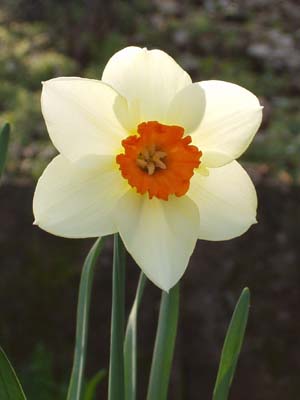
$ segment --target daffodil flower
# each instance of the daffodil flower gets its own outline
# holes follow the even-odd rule
[[[107,63],[100,81],[75,77],[61,77],[44,82],[41,101],[43,114],[51,140],[60,153],[47,167],[37,184],[33,204],[35,223],[52,234],[72,238],[96,237],[119,232],[128,251],[150,280],[164,290],[169,290],[182,276],[198,239],[213,240],[226,240],[240,235],[256,222],[257,199],[255,189],[248,175],[235,159],[246,150],[258,129],[262,118],[262,109],[256,96],[236,84],[215,80],[192,83],[190,76],[164,51],[128,47],[116,53]]]

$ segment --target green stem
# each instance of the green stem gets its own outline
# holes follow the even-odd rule
[[[119,234],[114,234],[114,248],[113,271],[112,298],[111,334],[110,354],[109,377],[108,400],[124,400],[124,358],[123,354],[124,332],[124,315],[125,293],[125,249]]]
[[[141,272],[140,276],[135,298],[128,320],[124,344],[124,356],[125,378],[125,400],[136,400],[137,382],[137,322],[138,310],[142,297],[147,279],[145,275]]]
[[[78,301],[77,312],[76,337],[73,367],[68,391],[67,400],[81,400],[84,375],[87,345],[88,328],[89,314],[91,295],[95,267],[97,259],[102,249],[104,243],[104,239],[99,238],[92,247],[85,261],[81,276]]]
[[[147,400],[166,400],[167,398],[170,375],[176,338],[179,310],[179,282],[175,287],[170,290],[169,294],[165,292],[162,293],[158,325],[152,362],[148,389]]]

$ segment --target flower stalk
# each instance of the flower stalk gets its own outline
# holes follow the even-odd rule
[[[98,257],[103,247],[104,239],[99,238],[92,247],[85,261],[81,275],[77,311],[76,334],[76,338],[74,355],[74,359],[70,382],[68,391],[67,400],[80,400],[82,394],[84,375],[84,371],[86,359],[88,328],[90,305],[92,288],[95,268]]]
[[[119,235],[115,233],[114,238],[113,276],[112,291],[112,304],[111,327],[110,361],[109,370],[109,379],[108,400],[117,400],[124,399],[125,386],[124,383],[124,358],[123,354],[124,332],[125,284],[125,248]]]
[[[177,331],[179,311],[179,283],[171,289],[169,293],[163,291],[162,293],[158,324],[151,369],[147,396],[147,400],[167,400],[169,382]]]
[[[137,392],[137,323],[138,311],[143,294],[147,279],[145,275],[141,273],[134,301],[128,320],[124,344],[124,355],[125,377],[125,400],[136,400]]]

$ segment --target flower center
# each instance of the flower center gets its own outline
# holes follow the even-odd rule
[[[163,151],[157,150],[155,144],[153,144],[148,148],[144,148],[139,155],[136,161],[138,166],[142,169],[147,171],[148,175],[153,175],[156,169],[158,168],[162,169],[166,169],[166,165],[163,161],[167,154]]]
[[[190,144],[192,140],[190,136],[183,137],[184,133],[184,127],[164,125],[155,121],[139,123],[137,131],[140,135],[133,135],[128,137],[122,141],[122,145],[125,149],[125,153],[117,155],[116,160],[120,167],[122,175],[132,187],[135,187],[138,193],[143,194],[148,193],[150,199],[155,196],[160,199],[167,200],[169,195],[174,194],[177,196],[182,196],[188,191],[191,177],[193,176],[195,168],[199,167],[202,153],[196,146]]]

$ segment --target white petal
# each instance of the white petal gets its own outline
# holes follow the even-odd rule
[[[221,152],[217,150],[215,150],[203,149],[203,146],[200,146],[201,150],[202,150],[201,163],[202,167],[210,168],[214,168],[226,165],[232,161],[232,156],[226,153]]]
[[[118,229],[128,251],[149,279],[159,287],[167,291],[176,284],[184,272],[186,268],[194,248],[199,229],[199,216],[197,206],[187,197],[176,198],[175,196],[166,201],[162,201],[155,198],[149,200],[147,196],[142,196],[130,191],[119,202],[116,213],[116,217]]]
[[[57,78],[44,82],[42,94],[42,110],[50,137],[56,147],[64,156],[73,161],[89,154],[108,155],[115,154],[117,150],[121,147],[120,142],[127,134],[124,128],[119,121],[116,115],[119,112],[123,114],[123,109],[127,107],[126,100],[110,87],[100,81],[95,80],[70,77],[72,78]]]
[[[189,134],[195,130],[199,125],[204,114],[205,110],[205,94],[203,89],[197,84],[192,84],[182,89],[182,90],[177,93],[171,102],[167,114],[166,119],[166,123],[172,125],[178,125],[184,127],[186,134]]]
[[[114,208],[119,198],[123,196],[128,188],[126,181],[121,177],[120,173],[116,168],[114,159],[107,156],[94,156],[92,161],[89,156],[77,163],[72,163],[60,155],[53,159],[44,172],[38,182],[34,196],[33,205],[33,210],[35,218],[35,223],[43,229],[58,236],[78,238],[103,236],[117,231],[113,220]]]
[[[244,169],[235,160],[225,166],[218,168],[209,169],[209,176],[206,177],[197,173],[192,178],[188,196],[198,205],[200,214],[200,230],[198,235],[200,239],[211,240],[227,240],[239,236],[248,230],[249,227],[256,222],[257,197],[253,183]]]
[[[102,80],[109,84],[125,97],[130,103],[134,103],[134,113],[139,109],[139,115],[137,116],[136,125],[141,122],[155,120],[161,122],[165,120],[167,110],[171,101],[177,92],[192,83],[188,74],[168,55],[164,51],[143,49],[136,47],[127,47],[114,55],[108,62],[103,73]]]
[[[262,117],[262,108],[256,96],[249,91],[237,85],[228,82],[216,81],[199,82],[200,87],[205,91],[205,113],[198,129],[193,135],[193,141],[203,153],[210,152],[228,154],[221,164],[219,158],[217,164],[209,164],[208,167],[217,167],[238,158],[247,148],[251,142],[261,123]]]

